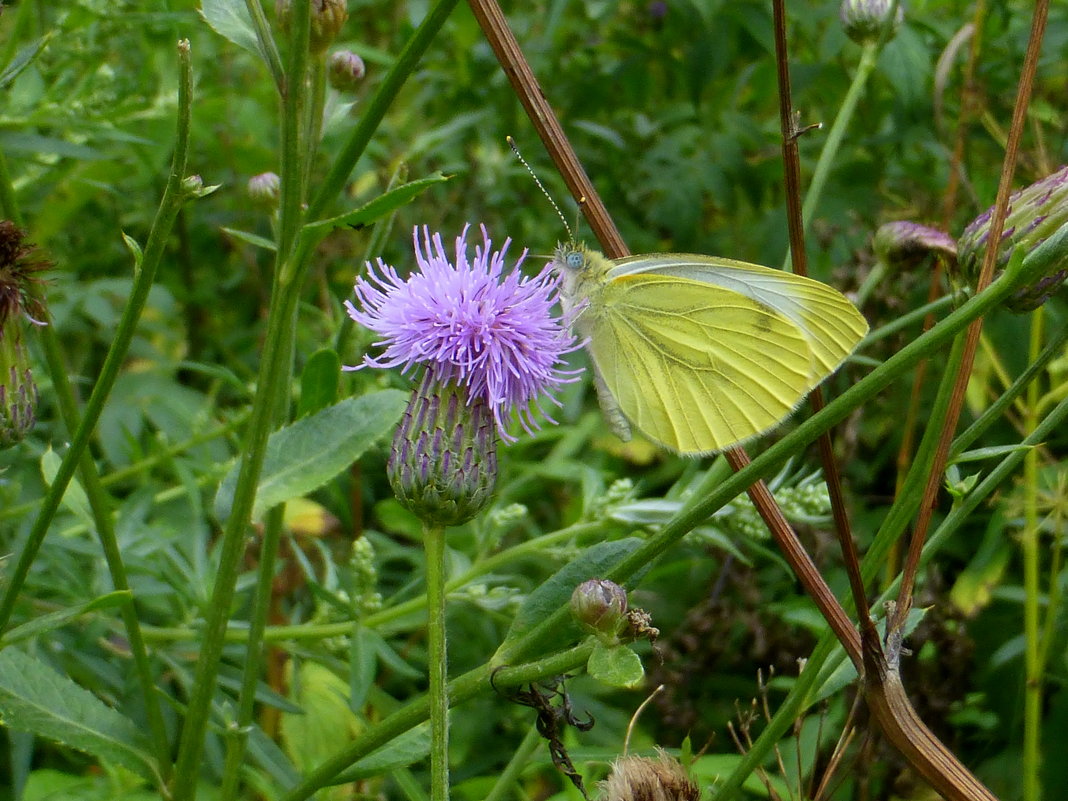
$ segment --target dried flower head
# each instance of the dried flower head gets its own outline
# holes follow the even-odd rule
[[[622,757],[614,762],[608,778],[600,784],[600,801],[700,801],[700,789],[679,762],[661,750],[657,758],[630,756]]]
[[[998,250],[996,266],[999,271],[1006,266],[1014,249],[1022,247],[1028,256],[1050,240],[1068,223],[1068,165],[1010,196],[1007,215]],[[1068,276],[1068,254],[1061,254],[1058,248],[1047,248],[1044,254],[1047,266],[1039,277],[1015,293],[1005,305],[1017,313],[1031,311],[1044,303]],[[973,288],[977,283],[988,240],[993,206],[969,224],[958,241],[960,277]]]
[[[552,393],[576,378],[575,372],[562,369],[564,356],[578,346],[565,321],[551,314],[557,298],[558,280],[547,266],[535,278],[522,275],[518,269],[526,254],[525,250],[508,273],[504,271],[509,239],[499,251],[491,251],[492,243],[483,226],[483,245],[476,245],[473,261],[468,259],[467,226],[456,240],[453,262],[446,252],[441,237],[425,228],[413,236],[418,271],[404,279],[380,258],[355,285],[355,295],[362,309],[350,302],[345,303],[351,319],[380,335],[384,352],[377,358],[365,356],[362,365],[345,369],[401,367],[406,373],[419,364],[426,367],[435,381],[455,383],[465,389],[469,406],[479,399],[487,405],[503,440],[514,441],[505,428],[514,415],[529,434],[539,427],[534,410],[553,423],[537,402],[542,396],[554,401]]]

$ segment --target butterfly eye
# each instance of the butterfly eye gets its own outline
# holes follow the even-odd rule
[[[566,254],[565,259],[565,263],[569,268],[577,270],[583,267],[585,260],[582,253],[578,251],[571,251]]]

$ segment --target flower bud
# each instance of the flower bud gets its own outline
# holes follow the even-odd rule
[[[340,32],[348,16],[345,0],[311,0],[311,21],[309,49],[314,54],[323,54]],[[291,0],[276,0],[276,12],[280,27],[285,31],[289,29],[291,10]]]
[[[26,354],[17,330],[9,321],[9,325],[2,327],[15,330],[0,330],[0,451],[19,443],[33,427],[36,419],[36,409],[38,401],[38,389],[33,379]]]
[[[1068,221],[1068,166],[1015,193],[1009,198],[1007,215],[997,255],[996,269],[999,273],[1007,264],[1014,249],[1023,247],[1026,259],[1033,255],[1042,259],[1045,265],[1036,278],[1013,294],[1005,304],[1010,310],[1021,313],[1033,310],[1044,303],[1068,276],[1068,254],[1060,247],[1039,248],[1049,240],[1059,243],[1060,237],[1053,237]],[[973,288],[977,284],[989,236],[989,229],[993,211],[993,206],[968,225],[958,242],[960,278]]]
[[[896,11],[890,23],[890,13],[893,0],[843,0],[840,10],[840,19],[848,37],[859,44],[877,41],[882,34],[884,27],[888,24],[892,25],[888,37],[893,37],[903,20],[903,2],[898,2]]]
[[[366,69],[363,59],[357,54],[351,51],[337,51],[330,56],[328,74],[330,85],[339,92],[353,92],[358,87],[365,75]]]
[[[607,779],[600,784],[601,793],[599,797],[602,801],[700,801],[700,789],[679,762],[661,750],[657,759],[627,755],[615,761]]]
[[[907,221],[896,221],[882,225],[875,233],[872,244],[875,255],[879,262],[893,268],[907,268],[929,255],[934,255],[954,265],[957,257],[957,244],[949,234],[934,228]]]
[[[35,247],[25,242],[25,233],[9,220],[0,221],[0,449],[9,447],[22,440],[33,426],[38,398],[38,390],[31,373],[27,354],[22,341],[23,328],[26,323],[43,325],[42,320],[46,315],[43,303],[36,295],[36,286],[42,282],[37,274],[50,266],[47,261],[35,257]]]
[[[278,206],[280,194],[280,178],[275,172],[266,172],[251,177],[248,181],[247,190],[249,197],[259,205],[272,209]]]
[[[428,525],[457,525],[468,521],[486,506],[491,499],[497,476],[497,437],[494,417],[487,404],[480,398],[469,399],[466,388],[451,381],[439,381],[432,370],[427,370],[411,399],[395,435],[387,468],[388,478],[399,501]]]
[[[608,639],[615,639],[627,624],[627,614],[628,605],[626,591],[616,583],[606,580],[590,579],[577,586],[571,597],[570,606],[573,617],[590,632]]]

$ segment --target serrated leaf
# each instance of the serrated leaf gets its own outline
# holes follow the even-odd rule
[[[589,675],[602,683],[612,687],[633,688],[640,684],[644,676],[644,670],[640,659],[637,654],[625,645],[606,646],[602,643],[597,643],[588,660],[587,669]]]
[[[333,349],[325,348],[311,354],[301,374],[301,392],[297,415],[300,418],[319,411],[337,402],[341,370],[339,357]]]
[[[236,45],[262,58],[263,57],[253,23],[244,0],[203,0],[200,10],[201,16],[214,31]]]
[[[398,390],[383,390],[378,392],[354,398],[349,398],[285,427],[270,436],[253,510],[253,519],[260,519],[265,511],[280,503],[306,494],[318,488],[347,468],[369,448],[391,430],[402,414],[409,398],[408,393]],[[235,464],[223,480],[215,500],[214,509],[217,517],[221,522],[230,516],[240,464]]]
[[[433,185],[449,180],[449,178],[439,173],[435,173],[430,176],[407,183],[386,192],[359,208],[336,217],[311,223],[305,226],[306,231],[318,234],[324,234],[333,229],[344,226],[352,226],[357,227],[368,224],[406,204]]]
[[[58,611],[38,616],[28,622],[7,631],[0,640],[0,648],[31,638],[60,627],[90,612],[114,607],[127,602],[133,597],[130,590],[122,590],[109,593],[84,603]]]
[[[277,250],[276,243],[261,236],[240,230],[222,226],[221,230],[225,233],[234,238],[260,248],[273,252]]]
[[[641,545],[642,541],[638,538],[626,538],[621,540],[599,543],[587,549],[577,558],[567,564],[529,595],[520,608],[497,654],[508,651],[515,642],[569,601],[574,589],[582,582],[592,578],[602,578],[625,557]],[[576,637],[579,629],[575,623],[566,628]],[[561,636],[567,633],[561,630]]]
[[[0,652],[0,718],[4,725],[14,730],[29,732],[94,756],[104,761],[118,764],[150,780],[157,779],[155,761],[148,752],[145,734],[135,723],[44,663],[15,648],[7,648]]]

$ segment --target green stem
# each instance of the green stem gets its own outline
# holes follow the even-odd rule
[[[284,84],[284,72],[277,46],[271,34],[271,30],[259,0],[245,0],[245,5],[250,15],[260,49],[277,88],[281,94]]]
[[[579,524],[526,541],[476,563],[461,575],[446,582],[445,589],[446,594],[457,591],[476,578],[520,559],[537,556],[557,544],[573,541],[578,545],[592,539],[603,540],[611,527],[601,522]],[[352,622],[346,621],[334,623],[282,625],[268,627],[263,634],[265,642],[278,642],[290,640],[317,640],[348,636],[352,630]],[[426,596],[418,596],[369,615],[360,621],[361,625],[370,628],[381,629],[396,620],[404,618],[424,608],[427,602]],[[174,642],[191,641],[198,638],[199,632],[193,628],[149,627],[144,630],[150,642]],[[245,642],[250,635],[247,628],[229,628],[226,633],[226,642]]]
[[[0,631],[6,629],[19,594],[68,485],[81,461],[107,398],[121,370],[138,322],[145,305],[172,226],[185,197],[181,184],[185,172],[189,140],[192,80],[188,42],[183,40],[178,47],[180,64],[179,109],[175,150],[166,187],[140,262],[135,269],[133,287],[99,376],[70,445],[43,500],[36,520],[23,546],[0,603]]]
[[[1024,734],[1022,768],[1022,796],[1025,801],[1041,801],[1041,774],[1042,678],[1040,622],[1040,567],[1038,505],[1038,450],[1032,447],[1024,458],[1024,526],[1020,540],[1023,562],[1024,594],[1025,673],[1024,696]],[[1038,422],[1039,388],[1035,381],[1028,386],[1024,424],[1026,431],[1033,431]],[[1040,306],[1033,314],[1031,320],[1030,361],[1036,361],[1041,345],[1043,310]]]
[[[295,786],[289,789],[278,801],[302,801],[323,787],[343,779],[345,770],[356,761],[427,720],[430,713],[430,700],[427,694],[412,699],[403,706],[360,734],[336,754],[314,770]],[[495,672],[486,664],[450,681],[447,686],[448,695],[454,706],[479,695],[523,685],[569,672],[586,663],[593,648],[592,637],[587,642],[547,657],[512,667],[503,667]]]
[[[541,742],[541,738],[535,726],[531,726],[526,735],[497,779],[490,791],[482,801],[503,801],[508,798],[518,797],[517,786],[521,773],[528,763]]]
[[[423,532],[426,557],[426,577],[428,620],[427,631],[431,740],[430,801],[447,801],[449,796],[448,741],[448,718],[449,702],[447,682],[447,657],[445,599],[445,528],[441,526],[424,524]]]
[[[219,567],[205,621],[204,631],[179,746],[172,797],[176,801],[190,801],[195,797],[208,720],[245,541],[268,438],[280,409],[279,396],[288,383],[295,318],[303,265],[291,264],[293,245],[302,222],[302,179],[303,155],[301,129],[310,24],[309,0],[293,0],[288,58],[282,103],[282,153],[278,248],[266,336],[244,456],[239,469],[232,508],[224,530],[219,553]]]
[[[862,47],[861,57],[852,81],[829,131],[812,176],[802,208],[802,220],[803,230],[807,230],[821,198],[825,185],[849,124],[875,65],[882,46],[880,42],[866,42]],[[784,269],[791,269],[791,254],[787,252]]]
[[[253,720],[256,690],[260,675],[263,639],[272,599],[276,560],[283,523],[284,506],[280,505],[270,511],[265,522],[263,536],[261,542],[255,599],[248,631],[245,662],[242,673],[242,680],[237,712],[231,736],[228,740],[221,791],[218,797],[223,801],[236,798],[239,787],[240,773],[247,745],[247,735]]]
[[[438,0],[403,49],[369,104],[362,111],[359,121],[310,205],[308,220],[318,219],[326,207],[340,192],[346,183],[349,176],[391,104],[459,0]]]

